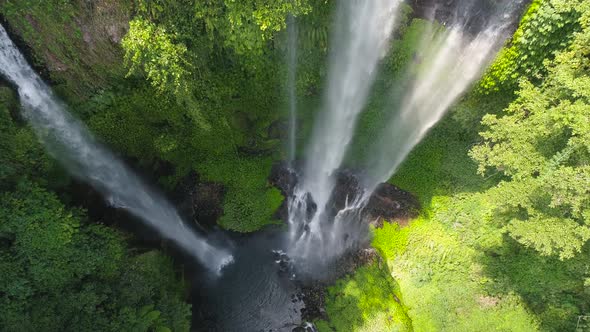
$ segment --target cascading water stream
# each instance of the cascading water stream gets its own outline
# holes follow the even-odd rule
[[[24,114],[47,149],[69,171],[78,178],[90,184],[103,194],[113,206],[125,209],[155,229],[164,237],[174,242],[205,265],[209,270],[219,273],[224,266],[232,261],[232,256],[227,252],[214,247],[203,238],[192,231],[186,226],[172,205],[163,197],[151,189],[135,174],[93,137],[83,124],[68,113],[65,106],[53,95],[50,89],[40,78],[28,64],[23,56],[10,39],[4,28],[0,25],[0,73],[17,87],[20,99],[24,109]]]
[[[388,124],[375,141],[368,154],[368,158],[363,169],[366,175],[363,180],[367,193],[371,193],[379,184],[388,180],[395,172],[411,151],[434,125],[441,119],[446,112],[472,84],[480,76],[508,36],[507,31],[517,11],[522,6],[522,1],[499,1],[493,13],[486,13],[490,17],[479,27],[469,27],[467,21],[475,16],[466,14],[476,9],[475,0],[461,6],[469,8],[455,15],[454,21],[444,28],[430,30],[424,35],[414,62],[407,71],[408,87],[400,105],[391,106],[398,109],[393,112]],[[469,31],[477,28],[478,32]]]
[[[302,183],[297,187],[289,205],[290,215],[290,240],[293,244],[290,254],[294,257],[307,257],[310,252],[322,252],[321,248],[314,248],[315,245],[324,246],[320,222],[334,186],[333,173],[340,167],[354,132],[357,118],[364,106],[376,74],[377,63],[387,50],[389,38],[393,29],[397,10],[402,0],[352,0],[350,1],[339,1],[332,40],[334,44],[329,67],[328,88],[325,96],[323,109],[316,122],[306,156],[306,163],[304,167]],[[307,203],[313,200],[314,212],[310,214],[310,208]]]

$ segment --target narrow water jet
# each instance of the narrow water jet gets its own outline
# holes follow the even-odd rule
[[[290,163],[293,163],[296,157],[296,152],[297,146],[296,142],[297,122],[297,104],[296,81],[297,59],[297,53],[298,31],[296,19],[290,14],[287,21],[288,39],[288,47],[287,51],[288,65],[287,86],[289,107],[289,126],[288,149],[288,159]]]
[[[156,230],[164,237],[172,241],[214,273],[220,273],[222,268],[233,260],[231,254],[210,244],[202,237],[186,226],[175,209],[164,197],[148,187],[145,183],[106,148],[97,141],[83,124],[68,113],[64,104],[54,96],[50,89],[33,70],[11,40],[4,28],[0,25],[0,74],[16,86],[23,108],[24,115],[50,154],[60,162],[75,177],[88,183],[101,192],[111,205],[126,210]]]
[[[326,202],[333,185],[331,174],[341,166],[348,146],[353,136],[357,118],[364,106],[376,74],[378,62],[387,50],[389,38],[393,29],[397,9],[402,1],[379,0],[369,1],[353,0],[339,2],[332,39],[334,44],[331,54],[327,90],[322,111],[316,121],[306,156],[306,163],[303,172],[304,176],[303,187],[313,194],[319,208],[323,209],[322,202]]]

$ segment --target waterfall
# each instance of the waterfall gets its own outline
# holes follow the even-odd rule
[[[326,245],[320,225],[334,185],[333,173],[340,167],[353,136],[357,119],[363,108],[376,75],[376,71],[380,58],[385,55],[389,45],[388,41],[394,26],[396,13],[402,0],[352,0],[339,1],[332,38],[332,47],[327,90],[324,99],[323,107],[315,123],[310,143],[306,152],[306,162],[304,166],[302,183],[295,190],[294,196],[289,203],[290,217],[290,241],[294,243],[290,255],[307,257],[310,250],[319,252],[323,250],[313,248],[312,242],[320,246]],[[315,211],[309,220],[305,220],[310,208],[306,202],[313,201]]]
[[[459,0],[448,8],[442,7],[445,16],[438,28],[427,29],[403,80],[392,89],[402,92],[401,103],[391,103],[390,117],[367,149],[369,153],[361,163],[363,172],[356,192],[346,196],[346,206],[335,212],[334,199],[336,178],[352,139],[359,114],[363,111],[374,79],[380,58],[386,53],[399,1],[378,0],[368,1],[350,0],[338,2],[338,10],[335,22],[327,88],[323,108],[316,121],[308,148],[303,172],[289,202],[289,255],[296,260],[304,261],[304,269],[315,269],[367,239],[367,226],[360,221],[362,211],[376,188],[391,177],[410,152],[481,74],[508,36],[509,27],[514,23],[515,14],[522,6],[524,0],[508,1]]]
[[[288,72],[287,83],[289,107],[289,121],[288,154],[289,162],[292,164],[296,157],[296,150],[297,112],[296,75],[297,63],[297,48],[298,32],[295,18],[291,14],[288,18],[287,26],[288,34],[288,49],[287,53],[288,63]]]
[[[110,204],[116,207],[125,209],[156,230],[164,237],[174,242],[205,265],[209,270],[219,273],[224,266],[232,261],[232,256],[226,251],[216,248],[186,226],[173,206],[162,196],[148,186],[106,148],[99,143],[82,123],[67,112],[65,105],[54,96],[50,89],[33,70],[11,40],[4,28],[0,25],[0,73],[17,87],[25,118],[29,121],[39,138],[52,156],[62,163],[65,168],[77,178],[90,184],[105,196]]]

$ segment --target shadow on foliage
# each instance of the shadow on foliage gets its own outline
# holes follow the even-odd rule
[[[397,328],[403,331],[412,331],[411,322],[398,296],[399,290],[397,285],[390,275],[387,267],[380,267],[380,263],[373,264],[361,267],[355,273],[337,281],[335,285],[329,288],[326,301],[326,310],[329,321],[318,321],[317,325],[320,331],[379,331],[385,328]]]
[[[563,261],[555,257],[542,256],[534,250],[525,248],[506,235],[505,236],[503,245],[488,251],[481,257],[481,262],[484,267],[483,273],[494,281],[488,287],[488,291],[493,295],[513,292],[521,296],[528,308],[538,317],[542,330],[553,331],[575,331],[579,316],[590,314],[590,292],[584,285],[589,266],[590,256],[590,245],[586,245],[581,253],[569,260]]]

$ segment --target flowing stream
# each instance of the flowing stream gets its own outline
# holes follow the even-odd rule
[[[110,204],[116,207],[125,209],[159,232],[165,238],[171,240],[192,256],[196,258],[211,271],[219,274],[222,268],[233,260],[232,255],[225,250],[214,247],[184,224],[174,207],[162,196],[148,186],[106,148],[97,141],[83,124],[68,113],[65,106],[53,94],[50,89],[33,70],[11,40],[4,28],[0,25],[0,73],[16,86],[23,108],[25,118],[29,121],[39,138],[51,155],[61,162],[66,169],[77,178],[88,183],[104,195]]]

